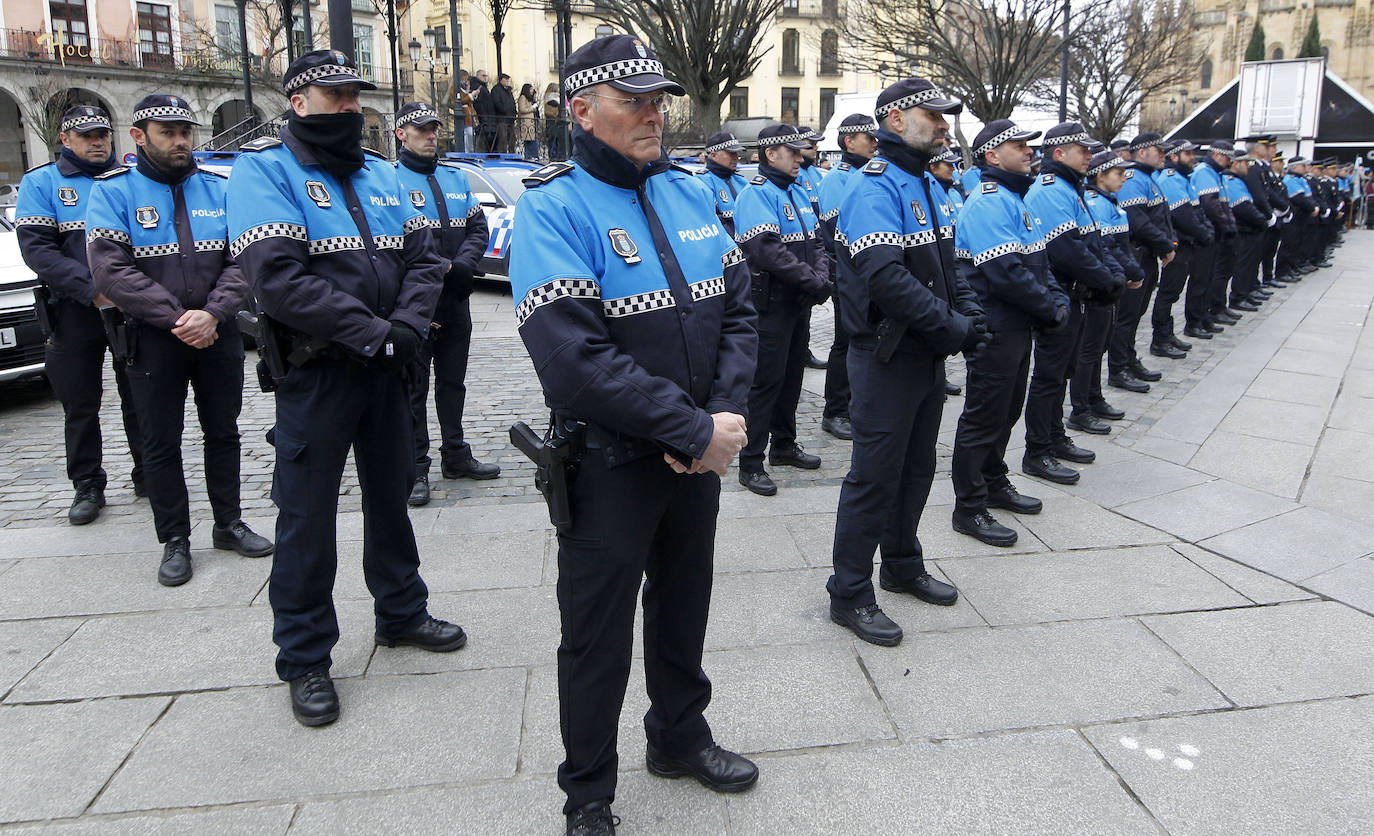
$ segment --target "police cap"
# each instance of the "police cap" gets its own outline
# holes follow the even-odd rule
[[[1200,147],[1186,139],[1177,139],[1171,141],[1171,145],[1167,153],[1173,154],[1190,151],[1196,152]]]
[[[865,133],[874,134],[878,129],[878,125],[872,117],[861,113],[855,113],[844,118],[838,128],[838,133],[842,136]]]
[[[361,78],[354,60],[341,51],[327,49],[313,51],[298,58],[290,64],[283,77],[283,87],[288,96],[309,85],[334,86],[357,84],[363,90],[376,90],[378,86]]]
[[[1073,144],[1089,148],[1095,143],[1080,123],[1076,122],[1065,122],[1054,126],[1045,132],[1042,147],[1048,149]]]
[[[880,93],[876,101],[875,118],[880,121],[893,110],[904,110],[915,107],[944,113],[959,114],[962,110],[962,104],[959,100],[948,97],[927,80],[918,76],[899,81],[889,86]]]
[[[1130,143],[1129,147],[1131,151],[1137,151],[1152,147],[1162,146],[1164,141],[1160,134],[1153,132],[1144,132],[1135,137]]]
[[[1120,157],[1115,151],[1105,150],[1097,153],[1091,158],[1086,173],[1090,177],[1096,176],[1112,168],[1126,166],[1127,162]]]
[[[398,128],[408,125],[419,127],[431,124],[441,124],[442,121],[431,105],[424,102],[410,102],[405,104],[396,112],[395,125]]]
[[[1111,142],[1108,148],[1113,151],[1118,151],[1122,149],[1129,148],[1130,142],[1124,139],[1118,139]]]
[[[951,148],[946,148],[940,153],[931,158],[931,164],[947,163],[953,165],[957,164],[961,159],[960,154]]]
[[[88,105],[77,105],[64,110],[60,123],[60,132],[74,131],[78,133],[84,133],[96,130],[112,130],[111,122],[105,110],[101,107]]]
[[[628,93],[642,93],[664,90],[676,96],[685,96],[685,89],[665,77],[663,66],[653,53],[639,38],[629,35],[614,35],[593,39],[569,55],[564,63],[565,74],[564,91],[569,97],[588,87],[604,83]]]
[[[707,138],[704,150],[708,153],[712,153],[724,151],[738,153],[742,151],[743,147],[731,132],[722,131],[712,134]]]
[[[798,126],[798,131],[804,135],[809,142],[814,142],[818,143],[824,139],[824,135],[807,126]]]
[[[1287,161],[1288,166],[1303,165],[1310,163],[1308,159],[1299,155],[1294,157]]]
[[[973,140],[973,149],[975,156],[980,156],[1008,141],[1028,141],[1041,136],[1041,132],[1022,129],[1009,119],[1000,119],[986,124]]]
[[[1277,136],[1273,134],[1255,134],[1240,138],[1240,141],[1248,143],[1263,145],[1275,145],[1277,142]]]
[[[1229,157],[1233,159],[1241,155],[1241,152],[1237,151],[1229,140],[1214,140],[1207,149],[1210,153],[1214,153]]]
[[[794,126],[784,123],[777,123],[762,129],[758,135],[758,146],[762,148],[784,146],[799,150],[809,149],[810,145],[806,135]]]
[[[136,104],[131,121],[136,125],[146,121],[169,122],[183,122],[195,125],[199,124],[185,99],[174,95],[152,94],[143,98]]]

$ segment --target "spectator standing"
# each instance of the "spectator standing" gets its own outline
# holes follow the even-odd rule
[[[492,91],[492,98],[495,114],[496,141],[492,150],[499,153],[514,153],[514,129],[517,112],[510,76],[506,74],[501,74],[497,85]]]
[[[479,152],[489,152],[494,150],[497,128],[496,111],[492,93],[487,86],[488,75],[485,70],[478,70],[471,82],[472,97],[478,121],[477,130],[479,137],[475,150]]]
[[[477,112],[474,105],[470,74],[466,71],[460,69],[457,96],[458,105],[463,115],[458,151],[471,152],[476,151],[475,142],[475,127],[477,119]]]
[[[538,146],[539,146],[537,125],[539,106],[533,84],[524,84],[516,101],[516,111],[517,115],[516,128],[517,139],[522,143],[523,157],[528,160],[538,159]]]

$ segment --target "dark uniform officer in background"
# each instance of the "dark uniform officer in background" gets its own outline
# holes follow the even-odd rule
[[[1278,275],[1288,281],[1301,281],[1302,277],[1315,269],[1303,259],[1304,240],[1313,220],[1320,212],[1306,178],[1309,162],[1306,157],[1296,156],[1287,161],[1287,167],[1282,181],[1288,194],[1293,217],[1284,227],[1276,268]]]
[[[87,222],[88,256],[95,287],[121,309],[133,334],[128,374],[145,445],[146,484],[159,543],[165,544],[157,578],[162,585],[179,586],[192,578],[189,501],[181,454],[187,384],[194,388],[196,409],[203,436],[206,486],[214,518],[212,545],[255,558],[272,553],[272,543],[253,532],[240,518],[240,436],[237,423],[242,404],[244,350],[235,317],[248,289],[243,275],[227,251],[225,177],[198,169],[191,152],[195,117],[183,98],[153,93],[138,102],[132,116],[131,135],[138,147],[136,167],[120,167],[98,176],[91,194]]]
[[[1184,358],[1193,345],[1180,339],[1176,333],[1173,307],[1188,287],[1190,274],[1195,272],[1211,271],[1204,254],[1213,245],[1214,231],[1198,203],[1189,180],[1195,158],[1196,146],[1185,140],[1173,141],[1167,146],[1164,166],[1153,174],[1156,185],[1166,200],[1177,246],[1173,258],[1161,269],[1159,285],[1152,312],[1152,336],[1150,350],[1152,355],[1176,359]],[[1210,333],[1205,333],[1198,339],[1210,339]]]
[[[1226,187],[1225,175],[1237,153],[1229,140],[1216,140],[1210,143],[1203,163],[1195,171],[1196,185],[1203,205],[1218,232],[1215,257],[1208,303],[1209,320],[1224,326],[1238,324],[1243,312],[1228,305],[1228,286],[1233,273],[1238,243],[1238,229]],[[1206,195],[1213,186],[1216,190],[1216,201],[1208,201]],[[1249,306],[1248,310],[1257,310],[1256,306]]]
[[[758,314],[758,347],[757,366],[749,399],[749,441],[740,455],[739,482],[755,494],[773,496],[778,488],[762,466],[766,449],[770,465],[817,469],[821,461],[797,444],[795,419],[808,347],[809,308],[826,300],[831,293],[830,270],[817,218],[799,171],[802,149],[809,147],[804,134],[791,125],[777,124],[762,129],[758,141],[761,155],[758,172],[736,201],[736,238],[753,274],[753,295]]]
[[[952,517],[953,529],[991,545],[1010,546],[1016,543],[1018,532],[999,523],[987,509],[1002,508],[1027,515],[1041,512],[1041,500],[1020,495],[1008,479],[1004,453],[1025,402],[1034,330],[1064,327],[1069,315],[1069,300],[1048,270],[1043,226],[1022,200],[1033,183],[1030,173],[1031,151],[1026,142],[1039,136],[1041,132],[1023,130],[1007,119],[989,122],[974,140],[973,149],[982,169],[981,183],[965,204],[956,227],[956,253],[987,317],[991,338],[987,347],[968,356],[965,404],[956,432],[951,473],[957,500]]]
[[[403,106],[396,115],[398,148],[397,175],[404,197],[427,218],[433,240],[441,256],[450,263],[427,340],[422,342],[417,359],[418,373],[410,383],[410,401],[414,435],[416,472],[408,504],[419,507],[429,502],[429,441],[427,408],[431,362],[434,368],[435,404],[440,426],[441,473],[445,479],[467,478],[483,480],[499,477],[500,467],[476,460],[464,436],[462,424],[466,392],[465,381],[472,335],[470,298],[477,269],[489,241],[485,216],[465,172],[438,159],[437,136],[440,119],[430,105],[414,101]]]
[[[833,281],[838,281],[837,264],[839,244],[836,239],[839,207],[856,180],[855,175],[875,154],[877,147],[875,136],[877,125],[871,116],[864,114],[851,114],[842,121],[838,129],[838,142],[841,148],[841,159],[821,181],[818,202],[822,241],[829,256]],[[840,300],[835,296],[834,337],[826,362],[826,374],[821,429],[842,440],[852,439],[852,432],[849,414],[851,393],[847,365],[849,340],[839,308]]]
[[[851,414],[854,442],[850,469],[842,486],[837,512],[832,575],[827,583],[831,619],[870,643],[891,647],[901,642],[903,631],[878,607],[872,581],[874,550],[881,551],[880,585],[889,592],[907,593],[931,604],[954,605],[958,591],[927,573],[917,530],[936,470],[935,446],[944,402],[944,357],[976,347],[987,335],[978,300],[955,271],[953,214],[945,191],[927,170],[932,158],[946,149],[950,137],[944,114],[961,112],[961,102],[946,97],[925,79],[911,78],[887,87],[876,99],[879,156],[850,176],[854,181],[841,202],[838,217],[841,311],[851,337],[848,358],[853,384]],[[895,349],[879,349],[879,339],[897,340]]]
[[[759,772],[753,763],[716,745],[704,714],[712,689],[701,663],[712,584],[712,562],[721,477],[745,441],[745,414],[756,346],[748,276],[740,251],[721,228],[703,179],[668,164],[661,146],[665,113],[682,87],[663,77],[661,64],[638,38],[620,35],[593,40],[567,57],[565,89],[574,119],[572,162],[551,164],[531,174],[517,209],[510,273],[520,334],[530,354],[555,421],[562,428],[584,423],[587,449],[570,488],[571,525],[559,529],[558,594],[562,638],[558,652],[560,724],[566,756],[558,771],[569,835],[611,834],[618,762],[616,737],[632,656],[636,597],[643,589],[645,672],[651,707],[645,716],[648,771],[663,778],[691,776],[717,792],[739,792],[753,785]]]
[[[1245,174],[1246,184],[1258,209],[1271,216],[1262,240],[1260,255],[1260,279],[1257,283],[1258,288],[1276,288],[1284,286],[1274,281],[1276,255],[1280,243],[1283,225],[1290,211],[1286,190],[1283,186],[1281,178],[1273,169],[1271,163],[1277,153],[1277,136],[1270,134],[1245,137],[1247,153],[1256,161]]]
[[[25,263],[34,271],[47,298],[52,333],[47,335],[44,372],[63,407],[67,475],[75,487],[75,497],[67,518],[72,525],[92,523],[104,505],[107,475],[102,466],[102,437],[99,420],[104,360],[109,343],[98,309],[111,303],[94,289],[87,263],[85,228],[88,200],[94,177],[115,167],[110,120],[102,108],[82,105],[68,108],[61,117],[59,138],[63,147],[56,162],[38,166],[24,175],[15,209],[16,238]],[[143,496],[142,445],[124,363],[116,361],[113,369],[133,467],[131,476],[135,496]]]
[[[1230,308],[1255,312],[1262,300],[1253,294],[1257,281],[1264,236],[1272,217],[1255,204],[1246,182],[1251,160],[1245,156],[1236,156],[1221,177],[1226,196],[1236,222],[1237,234],[1231,271]]]
[[[1124,139],[1118,139],[1112,141],[1108,147],[1110,151],[1117,155],[1120,159],[1127,163],[1131,163],[1132,155],[1129,141]]]
[[[730,132],[718,132],[707,138],[705,148],[706,160],[705,164],[706,170],[699,175],[712,191],[715,200],[717,217],[726,233],[734,237],[734,212],[735,200],[747,184],[746,179],[737,172],[742,146]]]
[[[445,266],[433,243],[428,221],[403,195],[394,166],[361,146],[363,120],[357,92],[375,87],[360,78],[352,60],[339,51],[318,50],[293,61],[282,80],[292,108],[279,136],[251,142],[235,163],[229,190],[229,231],[232,252],[251,281],[260,306],[284,340],[290,367],[276,389],[276,423],[268,436],[277,452],[272,498],[278,507],[277,548],[269,583],[279,678],[289,682],[293,713],[303,725],[324,725],[338,718],[339,701],[328,672],[339,629],[331,595],[337,567],[336,524],[339,486],[350,448],[357,466],[364,519],[363,570],[376,609],[376,644],[407,645],[438,652],[457,650],[467,642],[461,627],[431,617],[406,501],[414,471],[409,404],[402,375],[415,358],[436,312]]]
[[[1235,235],[1235,221],[1222,191],[1218,164],[1212,158],[1211,149],[1198,149],[1204,151],[1203,160],[1194,165],[1189,176],[1191,193],[1196,196],[1201,213],[1206,217],[1213,231],[1212,245],[1197,252],[1190,273],[1185,299],[1185,335],[1194,336],[1201,333],[1213,334],[1222,332],[1226,324],[1234,324],[1239,318],[1213,309],[1212,302],[1218,267]]]

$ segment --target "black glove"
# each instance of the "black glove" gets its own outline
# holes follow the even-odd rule
[[[986,314],[977,314],[970,318],[969,326],[958,352],[969,356],[977,353],[986,347],[990,339],[990,334]]]
[[[370,365],[384,372],[398,374],[404,371],[417,356],[421,345],[421,337],[413,328],[405,324],[392,321],[385,342],[379,351],[370,359]]]
[[[1042,333],[1056,333],[1063,330],[1066,326],[1069,316],[1069,310],[1067,306],[1063,305],[1057,305],[1054,314],[1054,319],[1052,324],[1046,325],[1041,328]]]
[[[832,288],[830,284],[824,277],[817,273],[813,273],[804,280],[801,285],[801,291],[814,300],[813,304],[821,304],[830,298]]]

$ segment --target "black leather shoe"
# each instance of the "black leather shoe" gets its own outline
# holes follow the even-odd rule
[[[103,489],[93,484],[77,486],[74,499],[68,513],[69,523],[73,525],[85,525],[95,520],[106,503]]]
[[[255,533],[240,519],[224,527],[214,526],[212,530],[212,544],[216,549],[233,550],[246,557],[263,557],[271,554],[274,549],[273,542]]]
[[[961,395],[962,391],[961,387],[955,384],[945,381],[945,392],[946,396],[956,396]]]
[[[1108,378],[1108,385],[1114,388],[1140,393],[1144,393],[1150,391],[1150,386],[1125,372],[1116,372],[1110,374]]]
[[[828,362],[820,359],[815,356],[814,353],[808,352],[808,356],[805,364],[807,368],[819,370],[826,370],[828,366]]]
[[[1063,438],[1055,443],[1052,454],[1055,458],[1079,463],[1088,464],[1095,461],[1095,452],[1077,446],[1071,439]]]
[[[1207,321],[1202,324],[1202,328],[1210,334],[1224,333],[1225,329],[1222,325],[1215,322]]]
[[[1078,482],[1081,474],[1077,471],[1062,465],[1054,456],[1048,455],[1030,456],[1023,456],[1022,467],[1022,472],[1027,475],[1048,480],[1059,484],[1072,485]]]
[[[293,714],[298,722],[307,727],[323,726],[334,722],[338,717],[340,708],[337,693],[327,671],[313,671],[290,681],[289,685]]]
[[[419,475],[416,479],[413,485],[409,496],[407,502],[410,507],[421,507],[428,504],[431,498],[429,481],[427,475]]]
[[[821,457],[806,453],[800,444],[794,443],[781,448],[774,446],[770,449],[769,464],[775,466],[790,466],[802,469],[813,470],[818,469],[821,464]]]
[[[609,800],[599,800],[579,807],[566,815],[566,836],[614,836],[616,827],[620,824],[620,819],[611,812]]]
[[[747,758],[714,744],[696,753],[683,757],[671,757],[649,744],[646,749],[646,765],[649,772],[657,777],[666,778],[693,777],[704,786],[716,792],[735,793],[745,791],[756,783],[759,772],[757,766]]]
[[[1242,319],[1240,314],[1227,309],[1220,311],[1214,312],[1210,315],[1214,321],[1222,325],[1235,325]]]
[[[497,478],[500,474],[500,467],[494,464],[482,463],[474,458],[470,457],[465,460],[441,463],[441,471],[443,478],[448,479],[466,478],[476,480],[488,480]]]
[[[1172,359],[1182,359],[1186,357],[1186,352],[1180,350],[1171,343],[1166,343],[1152,342],[1149,348],[1150,355]]]
[[[1229,307],[1234,310],[1246,312],[1255,312],[1259,310],[1259,305],[1243,299],[1230,303]]]
[[[1203,325],[1190,325],[1184,328],[1185,335],[1194,339],[1205,340],[1209,340],[1213,338],[1213,333]]]
[[[986,509],[969,516],[956,510],[952,514],[953,529],[957,532],[971,536],[986,544],[1002,547],[1008,547],[1017,543],[1018,535],[1016,531],[1000,524]]]
[[[451,652],[461,648],[467,643],[467,637],[460,626],[428,616],[420,624],[398,637],[388,638],[379,634],[375,635],[375,644],[388,647],[409,646],[432,652]]]
[[[166,543],[157,576],[158,583],[170,587],[182,585],[192,578],[193,573],[189,541],[187,537],[178,536],[170,538]]]
[[[1013,485],[1009,484],[1005,487],[995,491],[990,491],[986,502],[987,507],[1007,510],[1017,514],[1033,515],[1042,512],[1043,504],[1040,499],[1020,494]]]
[[[1190,350],[1193,346],[1175,335],[1171,334],[1169,337],[1170,344],[1177,349],[1185,352]]]
[[[1138,380],[1148,382],[1154,382],[1162,379],[1162,373],[1145,368],[1138,358],[1128,365],[1127,370],[1134,377]]]
[[[831,621],[850,630],[860,639],[871,644],[888,647],[895,646],[902,642],[903,630],[886,615],[876,603],[856,608],[842,608],[832,602],[830,609],[830,617]]]
[[[1066,426],[1089,434],[1104,435],[1111,433],[1111,426],[1089,412],[1082,413],[1074,412],[1066,419]]]
[[[849,416],[837,416],[833,418],[823,418],[821,424],[822,430],[837,438],[844,440],[852,440],[852,426]]]
[[[1092,415],[1101,419],[1114,421],[1123,419],[1126,415],[1125,411],[1116,408],[1104,400],[1090,404],[1089,409]]]
[[[954,586],[936,579],[928,573],[923,572],[911,581],[901,581],[890,577],[880,569],[879,578],[880,587],[889,592],[910,594],[922,601],[930,604],[942,606],[952,606],[958,601],[958,591]]]
[[[768,497],[776,495],[778,489],[776,484],[765,471],[746,471],[741,469],[739,473],[739,483],[750,491],[758,495]]]
[[[1272,290],[1276,290],[1281,289],[1287,286],[1287,284],[1277,278],[1271,280],[1267,280],[1261,283],[1262,287]]]

